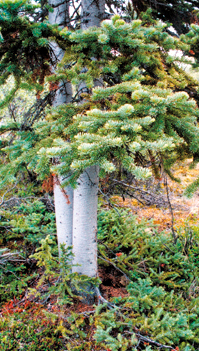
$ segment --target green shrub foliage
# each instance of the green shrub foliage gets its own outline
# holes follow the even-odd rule
[[[159,233],[157,227],[151,222],[139,221],[129,210],[116,209],[106,210],[100,207],[98,215],[98,255],[99,265],[105,275],[114,270],[126,283],[126,293],[110,299],[109,304],[105,303],[83,312],[79,311],[77,301],[81,301],[76,296],[77,289],[82,293],[89,281],[87,276],[80,276],[76,273],[71,273],[71,249],[62,248],[62,255],[59,259],[52,237],[48,236],[41,241],[41,245],[31,259],[36,260],[38,265],[37,282],[29,291],[28,298],[42,302],[43,306],[52,306],[50,301],[57,301],[60,307],[50,312],[42,311],[42,307],[34,302],[29,304],[30,312],[14,312],[11,316],[4,314],[0,322],[0,346],[4,349],[10,349],[17,350],[16,339],[26,347],[26,340],[23,339],[25,324],[27,332],[26,338],[29,342],[29,350],[42,349],[47,341],[53,345],[54,349],[81,350],[111,350],[126,351],[167,349],[185,351],[193,351],[198,349],[199,345],[198,333],[199,329],[199,284],[198,275],[199,251],[198,240],[199,231],[197,226],[179,230],[177,242],[174,246],[172,234],[164,232]],[[35,327],[38,331],[38,338],[40,341],[42,329],[44,335],[39,345],[35,339],[35,335],[30,331]],[[30,287],[26,271],[19,277],[23,283]],[[7,251],[1,251],[0,256],[0,268],[5,260],[4,255]],[[13,269],[14,264],[7,259],[7,269]],[[7,289],[6,281],[1,281],[1,287]],[[19,287],[15,286],[17,298],[20,293]],[[36,308],[40,308],[40,312],[32,312]],[[38,313],[39,317],[33,318],[34,313]],[[36,327],[39,320],[42,327]],[[97,285],[98,281],[91,282]]]
[[[198,228],[187,228],[178,236],[177,245],[173,245],[172,236],[164,232],[158,233],[155,226],[151,223],[142,222],[138,223],[137,218],[130,215],[129,211],[101,210],[99,214],[99,258],[100,264],[113,265],[124,272],[129,278],[129,283],[127,287],[128,296],[124,298],[119,297],[112,300],[119,307],[111,311],[105,311],[102,306],[97,309],[97,328],[95,336],[97,342],[102,342],[112,350],[130,350],[130,346],[137,345],[139,338],[138,331],[162,345],[171,345],[174,350],[177,345],[180,350],[196,350],[199,344],[198,332],[199,308],[198,310],[199,294],[198,265],[199,261]],[[138,340],[128,338],[129,334],[136,336]],[[158,350],[158,345],[151,345]]]
[[[37,200],[31,201],[27,200],[13,208],[8,208],[1,211],[0,228],[0,239],[1,245],[12,248],[10,249],[0,250],[0,286],[1,302],[3,302],[14,296],[17,296],[23,293],[25,288],[28,286],[28,282],[35,277],[27,273],[31,273],[30,268],[32,264],[29,258],[30,254],[34,252],[35,248],[39,246],[40,241],[50,234],[53,239],[56,233],[55,222],[55,217],[54,213],[46,211],[46,207],[41,201]]]
[[[38,200],[33,201],[27,200],[11,209],[2,210],[1,213],[0,228],[2,228],[1,233],[0,240],[5,244],[10,240],[19,239],[17,240],[23,239],[27,244],[31,243],[35,245],[38,245],[41,239],[46,237],[48,235],[54,236],[56,233],[55,218],[55,214],[52,212],[48,212],[44,203]]]
[[[41,296],[42,300],[47,298],[47,300],[50,295],[54,294],[58,296],[58,303],[63,304],[72,303],[72,297],[74,297],[76,292],[86,293],[88,284],[99,285],[99,278],[90,278],[84,275],[80,275],[76,272],[72,273],[72,265],[71,261],[73,256],[72,251],[72,247],[65,248],[65,246],[61,244],[61,257],[57,258],[57,253],[54,248],[55,246],[52,239],[48,235],[46,238],[41,240],[41,247],[36,249],[36,253],[31,256],[37,260],[37,265],[43,269],[43,273],[37,284],[36,289],[30,289],[30,294],[36,294],[36,296]],[[39,288],[45,283],[47,283],[48,288],[40,294]]]

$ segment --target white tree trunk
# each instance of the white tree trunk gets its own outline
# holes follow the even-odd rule
[[[105,8],[105,0],[82,0],[81,3],[81,27],[82,29],[86,29],[92,26],[96,26],[98,27],[104,16]]]
[[[56,217],[57,237],[59,249],[59,255],[60,253],[60,244],[64,244],[67,246],[72,246],[72,236],[73,214],[73,189],[69,186],[62,189],[60,185],[61,185],[62,181],[61,177],[58,178],[54,177],[54,193],[55,213]],[[65,27],[68,23],[69,15],[69,1],[62,2],[59,0],[50,0],[49,5],[53,7],[54,11],[49,13],[49,22],[52,24],[57,24],[61,27]],[[72,87],[70,83],[65,82],[56,93],[55,97],[53,101],[53,107],[57,106],[71,102],[72,94]],[[51,43],[51,47],[53,52],[53,56],[52,59],[58,62],[63,58],[64,53],[62,49],[55,43]],[[55,70],[54,66],[51,70]]]
[[[82,274],[85,274],[91,277],[97,277],[97,210],[99,174],[99,166],[91,166],[85,170],[78,180],[78,187],[74,191],[74,201],[73,224],[73,252],[75,256],[74,262],[79,264],[82,266],[73,267],[73,271],[76,271]],[[105,0],[82,0],[81,4],[82,8],[81,23],[81,28],[86,29],[92,26],[99,26],[101,20],[105,9]]]
[[[99,170],[98,166],[91,166],[85,170],[78,180],[78,186],[74,193],[74,201],[73,224],[73,247],[75,256],[74,261],[75,264],[79,264],[82,266],[73,267],[73,271],[93,277],[97,277],[97,199],[99,177],[98,176]]]
[[[72,187],[68,186],[63,189],[59,184],[60,178],[54,177],[54,193],[55,213],[56,217],[57,237],[59,250],[59,254],[61,254],[60,249],[60,244],[65,244],[67,248],[68,246],[72,246],[72,237],[73,215],[73,191]]]
[[[91,166],[81,176],[78,181],[78,188],[75,190],[73,195],[70,188],[64,189],[70,199],[70,204],[67,204],[66,198],[56,181],[54,187],[56,220],[57,226],[58,243],[67,242],[69,245],[72,241],[73,247],[73,251],[75,255],[74,263],[80,264],[82,266],[73,267],[73,270],[91,277],[96,277],[97,273],[97,242],[96,238],[97,226],[97,196],[99,177],[99,170],[97,166]],[[81,28],[86,29],[91,26],[99,26],[101,20],[105,9],[105,0],[82,0],[81,3],[82,7],[81,20]],[[61,26],[65,26],[66,19],[68,19],[69,7],[69,2],[67,1],[58,6],[60,0],[50,0],[49,4],[54,7],[54,12],[49,14],[49,20],[51,24],[55,23]],[[70,84],[66,95],[60,89],[54,101],[54,106],[65,103],[69,100],[72,93],[72,91]],[[61,59],[63,55],[62,51],[56,44],[52,44],[57,60]],[[71,224],[73,217],[73,231]]]

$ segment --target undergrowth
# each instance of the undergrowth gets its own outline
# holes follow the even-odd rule
[[[10,208],[2,209],[0,213],[0,297],[1,295],[0,303],[4,302],[22,294],[28,286],[28,283],[34,279],[35,275],[34,269],[36,265],[30,259],[30,255],[35,252],[35,250],[39,245],[40,241],[48,235],[54,238],[56,232],[55,221],[55,214],[46,210],[46,207],[43,202],[34,199],[33,201],[27,200],[19,205]]]
[[[110,272],[115,272],[125,283],[126,287],[125,294],[118,295],[109,299],[112,304],[112,308],[106,304],[93,307],[82,308],[81,300],[75,295],[73,287],[84,280],[71,272],[71,252],[63,248],[62,266],[60,271],[59,261],[52,238],[47,237],[41,241],[41,245],[30,260],[33,264],[37,261],[38,267],[35,273],[37,277],[29,281],[30,274],[26,275],[26,286],[35,289],[29,290],[29,295],[16,294],[16,299],[9,300],[7,295],[7,302],[2,305],[0,325],[0,350],[86,350],[112,351],[159,350],[177,350],[184,351],[199,350],[199,226],[181,228],[177,234],[178,238],[174,246],[172,233],[158,233],[158,228],[151,222],[142,220],[140,223],[128,210],[110,210],[100,209],[98,219],[98,253],[100,270],[104,273],[99,277],[105,281],[107,275],[111,276]],[[9,271],[15,263],[8,261]],[[4,279],[0,285],[6,287]],[[118,291],[120,291],[120,284],[118,279]],[[6,267],[1,265],[2,270]]]

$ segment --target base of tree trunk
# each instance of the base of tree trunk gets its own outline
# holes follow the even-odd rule
[[[97,303],[98,299],[97,293],[96,292],[96,288],[92,283],[88,283],[87,286],[84,285],[80,283],[79,285],[79,289],[78,290],[76,289],[73,290],[73,293],[79,297],[80,297],[82,303],[86,304],[87,305],[92,305]]]

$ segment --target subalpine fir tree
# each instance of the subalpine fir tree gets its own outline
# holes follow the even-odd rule
[[[12,11],[12,21],[16,24],[6,34],[10,41],[7,45],[2,33],[1,71],[3,76],[2,82],[5,83],[8,76],[12,73],[16,78],[17,86],[42,88],[28,65],[30,48],[36,55],[41,46],[47,52],[49,41],[55,40],[65,51],[64,57],[55,74],[48,77],[50,89],[63,82],[71,82],[74,88],[84,84],[88,90],[82,94],[83,101],[80,105],[74,97],[71,103],[53,108],[44,119],[27,128],[0,126],[3,131],[12,130],[16,135],[15,140],[2,149],[6,160],[1,166],[1,186],[14,181],[23,167],[37,173],[39,179],[43,179],[53,173],[65,178],[65,186],[69,183],[75,186],[79,177],[88,167],[99,166],[101,177],[115,170],[119,165],[139,178],[151,176],[149,169],[139,165],[139,156],[151,161],[154,169],[157,173],[156,157],[160,157],[167,173],[172,162],[181,155],[193,156],[197,161],[199,150],[199,130],[197,126],[198,108],[192,96],[198,100],[198,83],[183,70],[183,63],[189,62],[187,58],[178,59],[170,55],[170,49],[184,50],[188,53],[192,44],[197,48],[199,41],[199,28],[195,25],[192,30],[182,41],[167,34],[163,23],[151,21],[147,14],[142,21],[138,20],[127,23],[117,16],[102,22],[101,26],[82,30],[73,31],[67,28],[61,30],[46,23],[39,23],[35,30],[35,24],[30,21],[28,17],[19,17],[22,11],[21,2],[6,1],[1,12],[1,26],[6,28],[6,21]],[[43,64],[45,69],[38,71],[38,75],[49,75],[50,54]],[[19,69],[18,55],[22,55],[24,65]],[[104,87],[95,87],[97,79]],[[34,56],[35,69],[38,69],[36,57]],[[5,102],[15,93],[13,89]],[[34,38],[25,36],[30,32]],[[55,165],[56,158],[60,162]],[[8,51],[8,44],[12,47]],[[13,45],[16,52],[12,51]]]
[[[63,67],[74,57],[76,62],[69,71],[61,68],[56,76],[57,80],[65,78],[78,85],[83,79],[91,90],[95,80],[100,78],[104,83],[104,88],[93,88],[93,94],[84,94],[84,98],[88,99],[86,107],[87,110],[73,118],[74,123],[64,130],[66,135],[71,135],[71,142],[67,147],[62,138],[54,141],[56,148],[47,151],[52,157],[54,149],[56,155],[66,146],[67,152],[62,154],[64,172],[73,170],[71,177],[71,182],[88,166],[97,163],[100,167],[101,176],[114,170],[118,163],[139,177],[148,174],[148,169],[143,169],[137,165],[137,154],[141,153],[146,157],[154,158],[154,152],[160,154],[165,163],[165,169],[169,163],[169,148],[175,150],[176,155],[183,152],[188,151],[188,145],[196,159],[198,156],[198,146],[196,140],[198,136],[198,130],[194,120],[198,114],[197,106],[185,91],[197,95],[196,87],[197,83],[180,68],[180,63],[167,52],[171,49],[178,48],[188,49],[179,40],[173,38],[164,32],[164,24],[158,23],[150,26],[148,22],[142,26],[139,20],[128,24],[116,16],[110,21],[103,21],[100,29],[70,34],[63,30],[63,35],[69,36],[77,45],[66,52],[63,62]],[[87,68],[87,72],[81,73],[85,64]]]

